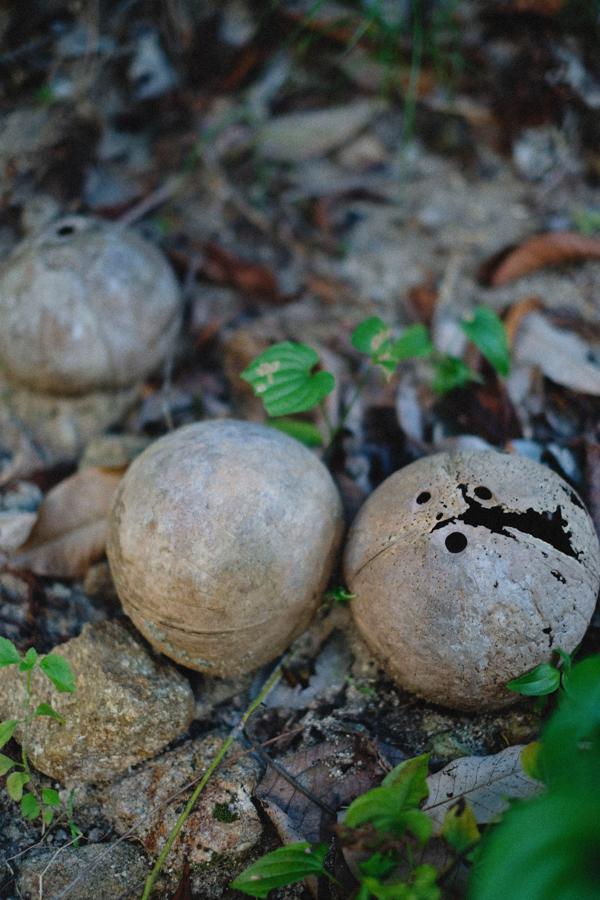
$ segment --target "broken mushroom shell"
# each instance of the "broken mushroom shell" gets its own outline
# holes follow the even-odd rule
[[[464,710],[501,707],[519,698],[504,687],[508,681],[546,660],[557,647],[571,652],[583,637],[594,610],[600,584],[600,549],[594,526],[577,493],[553,471],[529,459],[491,451],[440,453],[408,465],[382,483],[359,511],[346,544],[344,564],[346,583],[356,597],[351,604],[357,627],[370,648],[398,685],[438,704]]]
[[[249,422],[226,420],[205,422],[184,427],[155,442],[134,461],[120,485],[111,512],[107,552],[114,581],[125,612],[154,647],[185,666],[213,675],[226,676],[246,673],[277,657],[308,624],[326,586],[341,537],[342,513],[340,497],[328,470],[306,447],[275,429]]]
[[[11,384],[42,393],[63,396],[80,395],[99,390],[119,390],[136,384],[158,367],[172,348],[179,328],[181,312],[180,292],[172,270],[159,250],[129,229],[93,218],[74,215],[60,219],[37,235],[22,241],[0,268],[0,370]]]

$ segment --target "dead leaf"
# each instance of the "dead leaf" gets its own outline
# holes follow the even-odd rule
[[[37,521],[27,541],[11,561],[13,566],[31,571],[39,575],[50,575],[58,577],[78,577],[84,575],[91,563],[102,556],[105,546],[107,527],[107,515],[116,489],[123,474],[90,467],[75,474],[61,482],[46,495],[38,511]]]
[[[170,900],[193,900],[192,888],[191,884],[190,865],[187,857],[184,861],[181,879],[177,888],[171,896]]]
[[[368,100],[342,106],[315,110],[296,112],[275,117],[264,128],[259,136],[259,148],[264,157],[281,162],[302,162],[309,159],[323,156],[339,147],[355,134],[362,130],[374,116],[385,108],[385,104],[379,100]]]
[[[4,553],[12,553],[22,545],[28,538],[37,518],[37,514],[33,512],[21,511],[8,511],[0,513],[0,551]]]
[[[262,264],[245,260],[214,242],[207,244],[205,257],[202,269],[204,275],[216,282],[233,285],[243,293],[272,302],[279,302],[282,298],[276,278],[271,269]]]
[[[598,534],[600,535],[600,443],[589,440],[584,441],[585,451],[585,472],[586,494],[587,505]]]
[[[256,792],[258,798],[265,803],[267,814],[271,815],[274,807],[273,823],[283,837],[289,840],[291,835],[295,835],[295,840],[321,841],[328,821],[330,826],[335,822],[336,812],[359,795],[379,783],[385,774],[374,747],[366,740],[353,736],[344,736],[335,742],[325,742],[285,756],[278,761],[291,778],[287,778],[273,767],[269,767]]]
[[[438,297],[438,291],[432,279],[427,280],[410,288],[408,292],[408,299],[411,306],[419,321],[429,326],[432,321]]]
[[[524,317],[535,311],[543,311],[543,304],[541,298],[535,295],[531,295],[523,298],[512,305],[508,311],[504,320],[504,324],[509,346],[512,347],[521,324]]]
[[[520,756],[523,745],[514,745],[494,755],[480,757],[476,756],[460,758],[450,763],[438,772],[428,777],[429,796],[423,808],[433,821],[436,832],[440,829],[447,811],[459,798],[469,800],[479,824],[485,824],[496,819],[508,806],[507,798],[523,798],[532,796],[542,790],[543,786],[526,775],[521,767]]]
[[[514,345],[514,358],[517,363],[538,367],[547,378],[574,391],[600,397],[600,365],[591,361],[594,355],[591,345],[574,333],[557,328],[539,313],[534,312],[524,318],[517,334]]]
[[[574,232],[551,232],[531,237],[518,246],[509,248],[496,255],[481,268],[478,279],[485,284],[497,287],[542,268],[591,259],[600,259],[600,238],[591,237]]]

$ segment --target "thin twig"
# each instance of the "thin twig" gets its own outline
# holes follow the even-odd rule
[[[208,767],[170,833],[154,866],[146,881],[141,900],[148,900],[160,872],[173,845],[194,807],[202,791],[226,755],[234,741],[243,731],[247,722],[253,713],[266,698],[279,681],[282,675],[282,668],[279,664],[265,682],[260,692],[248,707],[235,727],[226,739],[209,767]]]

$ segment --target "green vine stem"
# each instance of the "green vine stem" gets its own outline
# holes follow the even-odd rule
[[[280,680],[282,673],[282,668],[280,664],[274,670],[264,684],[260,692],[247,708],[238,723],[228,736],[196,787],[184,809],[178,818],[166,841],[156,862],[146,881],[141,900],[148,900],[159,875],[171,849],[183,826],[187,820],[204,788],[228,752],[233,743],[242,732],[252,714],[257,709]]]

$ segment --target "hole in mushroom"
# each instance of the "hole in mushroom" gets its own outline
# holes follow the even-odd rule
[[[421,505],[427,503],[431,498],[431,494],[427,491],[423,491],[416,497],[416,502]]]
[[[480,499],[484,500],[488,500],[492,498],[492,493],[487,487],[483,486],[477,486],[474,491],[475,495]]]
[[[452,553],[461,553],[466,547],[468,542],[466,536],[461,532],[452,532],[445,538],[445,545],[448,551]]]
[[[74,225],[70,224],[64,224],[59,226],[56,230],[56,234],[61,237],[70,235],[74,233],[75,229]]]

